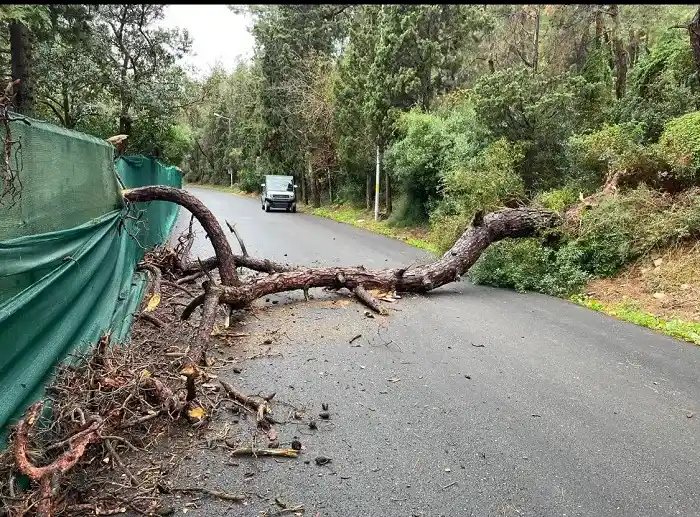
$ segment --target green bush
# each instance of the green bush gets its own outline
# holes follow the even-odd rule
[[[506,138],[501,138],[462,163],[447,171],[443,176],[442,190],[444,194],[444,198],[431,215],[432,237],[440,249],[448,249],[469,224],[475,214],[480,210],[488,212],[502,207],[508,203],[516,202],[524,198],[524,183],[515,171],[523,159],[524,153],[521,146],[507,142]]]
[[[260,191],[260,186],[264,179],[264,175],[255,170],[247,169],[248,168],[240,170],[238,177],[238,185],[241,190],[251,193]]]
[[[700,111],[696,111],[668,121],[665,125],[658,143],[659,151],[671,165],[674,174],[681,179],[694,180],[700,167]]]
[[[555,189],[543,192],[537,195],[533,201],[534,204],[543,208],[557,212],[561,212],[568,207],[578,202],[583,189],[575,184],[570,184],[559,189]]]
[[[685,34],[681,31],[670,29],[659,42],[651,48],[651,52],[642,55],[639,61],[631,71],[627,93],[616,108],[615,117],[617,121],[632,121],[641,123],[644,129],[644,142],[653,142],[658,139],[666,122],[673,118],[697,109],[698,97],[698,82],[692,57],[692,53]]]
[[[525,239],[502,242],[488,248],[470,271],[470,277],[477,283],[513,288],[521,291],[530,290],[552,295],[571,295],[579,291],[589,279],[611,276],[631,262],[654,251],[678,244],[682,241],[700,236],[700,194],[696,191],[690,191],[678,196],[662,195],[643,186],[626,193],[604,199],[600,204],[582,214],[579,224],[565,228],[558,241],[549,239]]]
[[[393,220],[398,221],[403,215],[410,216],[413,223],[427,221],[430,204],[437,199],[440,174],[446,165],[446,156],[452,144],[452,140],[446,128],[445,121],[436,115],[423,113],[419,110],[414,110],[402,115],[396,123],[401,136],[385,151],[384,164],[397,181],[396,187],[405,198],[404,206],[410,210],[398,211]]]

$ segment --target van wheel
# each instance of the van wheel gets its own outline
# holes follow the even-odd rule
[[[296,213],[297,209],[296,204],[293,204],[291,208],[291,212],[294,213]]]
[[[270,204],[267,200],[265,203],[264,209],[266,212],[270,212]]]
[[[265,205],[263,204],[265,203],[261,204],[261,210],[265,210]]]

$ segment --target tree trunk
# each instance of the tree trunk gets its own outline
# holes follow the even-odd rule
[[[536,7],[535,24],[534,46],[533,65],[533,71],[536,75],[537,71],[538,73],[539,55],[540,25],[541,17],[540,19],[541,9],[541,5],[538,4]]]
[[[307,162],[308,171],[308,176],[311,193],[311,201],[314,208],[320,208],[320,194],[318,182],[314,168],[311,155],[309,155]]]
[[[495,73],[495,65],[493,60],[490,56],[488,60],[488,65],[490,73]]]
[[[584,68],[587,56],[587,50],[590,30],[588,23],[583,30],[580,41],[576,47],[575,60],[576,68],[580,73]]]
[[[690,23],[688,27],[693,58],[698,76],[700,77],[700,7],[699,7]]]
[[[373,185],[374,181],[374,177],[372,173],[368,171],[366,174],[366,208],[369,212],[372,208],[373,203],[372,196],[374,190]]]
[[[601,7],[597,5],[593,7],[595,8],[594,12],[593,17],[594,15],[595,31],[595,39],[596,47],[600,47],[601,43],[601,39],[603,32],[603,24]]]
[[[130,116],[126,113],[121,113],[119,120],[119,133],[122,134],[131,135],[132,127],[132,120]],[[202,151],[203,155],[204,153],[203,149]],[[201,150],[201,145],[200,148]]]
[[[30,116],[34,115],[34,87],[32,73],[32,51],[29,31],[22,23],[16,22],[11,22],[9,28],[10,33],[11,71],[13,80],[20,80],[14,103],[14,109],[23,115]]]
[[[615,90],[617,99],[623,98],[625,92],[628,67],[628,57],[620,36],[620,24],[618,4],[611,4],[609,8],[609,12],[612,18],[611,44],[612,43],[615,64],[616,76]]]
[[[393,209],[392,204],[392,196],[391,179],[389,173],[385,169],[385,209],[387,218],[391,214]]]
[[[441,258],[429,264],[412,268],[403,268],[379,270],[366,270],[363,266],[343,268],[338,267],[302,269],[260,277],[236,287],[222,287],[221,301],[235,308],[244,308],[257,299],[271,294],[296,290],[307,290],[314,287],[345,288],[352,290],[359,286],[368,289],[377,289],[391,291],[424,293],[460,279],[476,261],[489,245],[505,238],[531,236],[542,230],[560,224],[559,216],[551,212],[524,208],[520,209],[507,209],[487,215],[474,223]]]
[[[639,49],[640,43],[639,32],[631,28],[629,31],[629,43],[628,47],[629,65],[631,69],[637,63],[637,58],[639,54]]]

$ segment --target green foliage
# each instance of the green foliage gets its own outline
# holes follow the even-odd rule
[[[650,53],[642,57],[631,73],[627,95],[622,100],[616,110],[616,118],[621,121],[637,121],[643,124],[645,142],[656,141],[662,132],[664,124],[671,119],[698,108],[698,81],[687,36],[678,30],[669,30],[663,36],[660,42],[652,48]]]
[[[506,139],[500,138],[465,161],[454,163],[443,176],[443,185],[444,199],[431,216],[432,237],[443,251],[452,246],[456,239],[464,230],[478,211],[491,211],[524,198],[524,185],[516,170],[523,159],[524,153],[521,146],[509,143]]]
[[[405,213],[412,213],[414,222],[427,221],[430,205],[437,200],[440,175],[446,165],[446,156],[452,144],[451,138],[447,130],[445,121],[434,115],[424,113],[419,110],[414,110],[403,115],[396,124],[402,136],[385,152],[385,165],[399,181],[402,191],[406,197],[404,205],[407,209]]]
[[[652,252],[700,235],[700,194],[695,190],[676,197],[664,196],[643,186],[618,196],[606,198],[598,205],[582,214],[579,226],[569,228],[557,239],[533,239],[503,242],[489,248],[469,272],[475,282],[514,288],[520,290],[531,290],[553,295],[569,295],[583,287],[588,279],[614,275],[623,266]]]
[[[564,181],[566,174],[565,143],[567,138],[576,132],[587,128],[595,117],[588,116],[601,107],[594,102],[597,83],[590,83],[582,77],[561,76],[552,78],[532,74],[523,69],[510,69],[482,77],[474,87],[476,109],[479,119],[490,132],[497,137],[507,137],[510,141],[522,143],[527,152],[519,171],[529,189],[536,189],[556,187]]]
[[[540,206],[545,209],[551,210],[555,212],[561,212],[565,209],[577,203],[581,194],[583,195],[582,189],[578,185],[572,184],[568,184],[559,189],[554,189],[539,193],[533,201],[533,204]]]
[[[683,178],[695,179],[700,168],[700,111],[696,111],[671,120],[665,124],[664,129],[659,140],[659,151],[671,165],[675,174]]]

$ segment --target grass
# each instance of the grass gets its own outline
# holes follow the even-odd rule
[[[220,185],[194,183],[192,184],[188,184],[183,186],[194,186],[198,188],[202,188],[214,190],[230,194],[251,198],[257,198],[259,194],[246,192],[242,190],[235,185],[233,188],[221,185]]]
[[[700,323],[688,322],[677,319],[667,320],[647,312],[641,310],[633,303],[627,302],[611,304],[602,302],[585,296],[574,296],[571,300],[575,303],[596,311],[604,313],[620,320],[628,322],[654,330],[658,331],[669,336],[695,344],[700,346]]]
[[[394,239],[400,240],[408,244],[433,253],[438,253],[438,248],[427,239],[427,230],[419,228],[398,228],[390,226],[386,220],[374,221],[373,215],[364,209],[354,207],[347,205],[334,205],[315,208],[305,205],[299,205],[299,210],[302,212],[331,219],[343,223],[348,224],[368,230]]]

